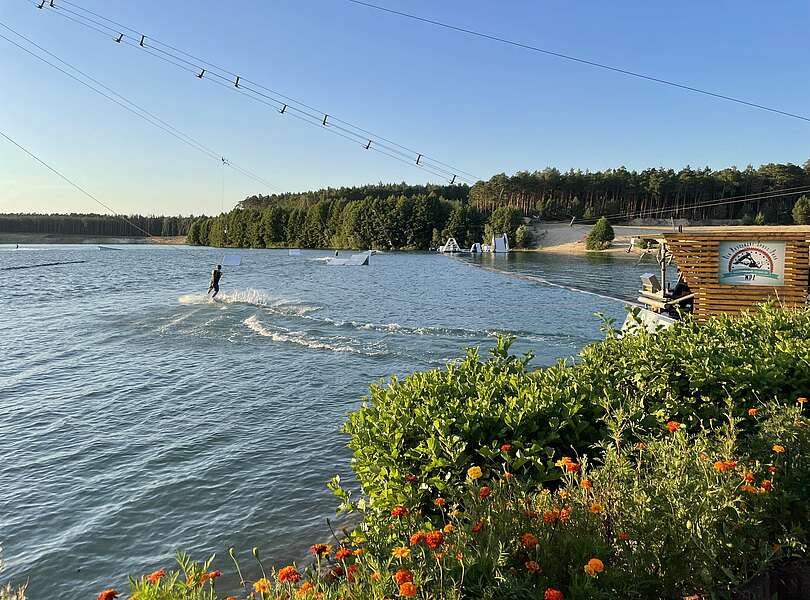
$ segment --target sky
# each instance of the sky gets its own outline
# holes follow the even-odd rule
[[[431,26],[339,0],[261,0],[173,2],[162,0],[71,0],[78,4],[282,93],[486,180],[495,173],[556,167],[585,169],[705,166],[716,168],[773,162],[804,163],[810,156],[810,123]],[[31,0],[0,0],[0,21],[272,185],[257,182],[186,145],[0,39],[0,130],[119,212],[147,214],[216,214],[249,195],[379,182],[442,182],[439,177],[373,152],[240,95],[71,22],[48,9],[38,10]],[[442,0],[375,0],[383,6],[809,116],[810,3],[806,0],[758,1],[603,2]],[[0,137],[0,212],[106,212]],[[0,34],[19,40],[0,26]]]

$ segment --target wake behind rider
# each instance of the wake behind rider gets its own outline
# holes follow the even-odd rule
[[[212,270],[210,283],[208,291],[209,294],[213,290],[214,292],[211,298],[215,298],[219,291],[219,282],[222,275],[221,265],[217,264],[215,269]]]

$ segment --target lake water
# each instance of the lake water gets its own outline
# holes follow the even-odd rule
[[[534,351],[537,366],[575,355],[584,345],[601,337],[596,311],[621,320],[625,314],[621,298],[633,298],[643,267],[632,260],[525,254],[465,259],[413,253],[374,255],[368,268],[327,267],[321,259],[327,252],[242,251],[243,266],[225,267],[219,303],[208,302],[205,296],[210,268],[222,258],[222,250],[122,245],[118,251],[102,251],[93,246],[43,246],[22,250],[0,245],[0,380],[0,538],[8,568],[0,579],[30,580],[30,599],[92,597],[105,587],[125,588],[126,575],[171,566],[174,551],[182,548],[201,558],[216,551],[218,568],[231,573],[226,548],[237,546],[251,575],[250,548],[257,545],[271,563],[304,559],[309,544],[326,539],[325,519],[334,515],[335,502],[323,484],[336,473],[351,480],[346,440],[339,430],[347,414],[357,407],[370,382],[444,365],[471,346],[490,347],[499,331],[519,336],[516,351]],[[17,270],[4,268],[62,261],[84,263]]]

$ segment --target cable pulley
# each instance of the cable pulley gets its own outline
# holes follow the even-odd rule
[[[141,38],[139,43],[140,47],[145,47],[145,43],[144,45],[145,39],[145,34],[144,36],[142,33]]]
[[[416,165],[420,165],[421,157],[422,159],[422,154],[419,154],[416,160]]]
[[[240,76],[237,75],[235,81],[234,86],[237,88],[239,88]]]
[[[197,76],[200,79],[202,79],[206,71],[204,68],[203,68]]]
[[[124,35],[122,32],[116,39],[115,37],[115,42],[120,44],[124,36]]]
[[[366,150],[369,150],[371,146],[372,141],[369,138],[368,142],[365,147]]]
[[[322,124],[323,126],[327,126],[328,114],[325,114],[323,119]]]
[[[283,106],[279,111],[280,114],[285,114],[286,111],[288,106],[289,105],[285,104]]]

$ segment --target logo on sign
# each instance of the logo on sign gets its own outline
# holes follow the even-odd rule
[[[784,242],[722,242],[720,248],[720,283],[735,285],[751,285],[780,286],[784,284],[784,266],[785,246]]]

